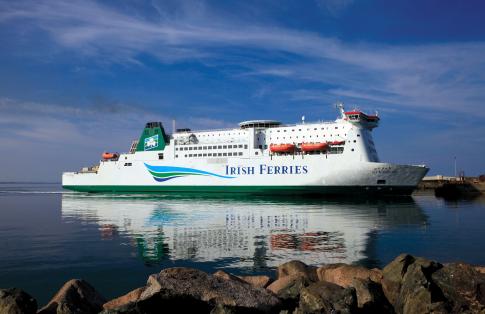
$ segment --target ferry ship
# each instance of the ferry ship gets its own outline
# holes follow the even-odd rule
[[[83,168],[77,172],[66,172],[61,176],[64,189],[85,192],[139,193],[156,192],[282,194],[352,195],[357,194],[388,195],[409,195],[429,170],[425,165],[402,165],[380,162],[372,137],[372,130],[378,126],[380,118],[377,114],[369,115],[359,110],[345,111],[343,104],[338,104],[340,115],[335,121],[306,123],[303,117],[301,123],[288,126],[273,120],[256,120],[241,122],[238,128],[202,131],[192,131],[188,129],[177,129],[169,136],[160,122],[147,123],[138,141],[133,141],[129,153],[104,153],[99,165]]]

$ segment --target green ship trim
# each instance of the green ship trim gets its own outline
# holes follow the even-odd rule
[[[291,193],[303,194],[326,195],[343,195],[366,194],[393,195],[410,195],[415,187],[413,186],[387,186],[383,187],[379,186],[172,186],[136,185],[64,185],[62,188],[79,192],[100,193],[162,193],[167,192],[190,193],[235,193],[260,194],[287,195]]]

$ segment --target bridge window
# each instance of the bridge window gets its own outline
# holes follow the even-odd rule
[[[158,159],[161,160],[165,157],[164,156],[163,153],[159,153],[158,155]]]

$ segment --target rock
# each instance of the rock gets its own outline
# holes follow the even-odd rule
[[[235,314],[238,313],[231,308],[220,304],[218,304],[211,310],[210,314]]]
[[[382,273],[384,278],[389,281],[394,282],[401,282],[403,277],[407,270],[408,266],[415,262],[415,258],[408,254],[403,253],[397,257],[390,263],[383,268]]]
[[[9,289],[0,289],[0,313],[5,314],[35,314],[37,311],[37,303],[35,299],[31,296],[22,290],[17,288],[11,288]]]
[[[312,281],[317,281],[318,279],[316,272],[316,267],[306,265],[306,264],[300,261],[295,261],[295,260],[283,264],[278,267],[277,271],[278,279],[282,278],[286,276],[295,275],[299,275],[307,278]]]
[[[355,313],[357,309],[357,302],[355,290],[353,287],[344,288],[336,284],[322,281],[311,284],[310,286],[306,287],[301,290],[299,306],[296,313]]]
[[[382,272],[378,269],[372,269],[370,270],[366,268],[361,266],[357,266],[341,264],[333,265],[326,265],[318,268],[317,270],[318,280],[323,281],[331,282],[343,287],[348,287],[352,285],[352,281],[356,278],[365,279],[369,279],[375,282],[381,283],[382,277]]]
[[[433,261],[420,258],[417,258],[407,269],[402,280],[399,297],[394,306],[396,312],[409,314],[416,313],[431,313],[443,308],[446,306],[445,300],[439,288],[430,280],[432,273],[442,267],[442,265]]]
[[[453,312],[477,312],[481,310],[485,312],[485,274],[480,273],[476,268],[470,265],[462,263],[453,263],[446,265],[442,268],[438,270],[431,275],[433,281],[441,291],[443,295],[448,301]]]
[[[485,267],[483,266],[475,266],[474,268],[476,271],[480,273],[485,274]]]
[[[393,306],[396,313],[433,313],[446,312],[447,303],[440,290],[431,279],[431,275],[442,267],[440,263],[422,258],[413,256],[406,254],[401,254],[383,269],[383,278],[381,282],[384,293],[386,297]]]
[[[106,303],[106,299],[102,296],[87,282],[81,279],[72,279],[64,284],[64,285],[56,294],[46,306],[39,310],[38,314],[65,314],[74,313],[78,314],[83,313],[97,313],[101,311],[104,303]]]
[[[143,291],[144,291],[144,287],[141,287],[129,292],[126,294],[117,298],[111,300],[102,305],[105,310],[106,310],[118,308],[128,305],[129,303],[133,303],[137,301],[140,297]]]
[[[401,285],[402,280],[406,272],[408,267],[415,261],[414,257],[408,254],[403,253],[396,257],[392,262],[385,266],[382,272],[383,278],[381,282],[384,293],[386,297],[390,302],[391,304],[395,305],[399,297]]]
[[[250,284],[254,287],[265,288],[267,287],[271,284],[272,280],[269,276],[262,275],[258,275],[256,276],[239,276],[240,279]]]
[[[352,283],[352,287],[356,289],[357,304],[362,313],[394,313],[394,310],[392,306],[386,298],[382,289],[381,285],[367,278],[368,279],[355,278]]]
[[[213,275],[214,276],[220,278],[224,280],[231,280],[246,284],[247,284],[247,282],[238,277],[221,270],[217,270]]]
[[[275,281],[266,288],[272,292],[280,298],[283,299],[295,299],[295,300],[299,298],[301,289],[308,286],[312,283],[308,278],[304,276],[300,273],[296,273],[288,276],[283,277]]]
[[[237,309],[238,313],[242,311],[265,312],[276,310],[280,308],[281,302],[277,297],[265,289],[253,287],[245,282],[233,280],[229,280],[194,269],[188,268],[169,268],[149,277],[146,288],[142,293],[137,303],[138,308],[150,313],[150,309],[164,307],[176,308],[180,312],[188,311],[189,312],[208,312],[217,305],[227,308]]]

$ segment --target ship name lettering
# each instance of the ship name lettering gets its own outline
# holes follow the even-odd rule
[[[302,165],[292,165],[288,166],[284,165],[284,166],[260,164],[258,168],[259,168],[258,174],[263,175],[268,175],[291,174],[308,174],[308,168],[306,165],[300,166]],[[228,175],[255,175],[255,166],[232,166],[226,165],[225,174]]]

